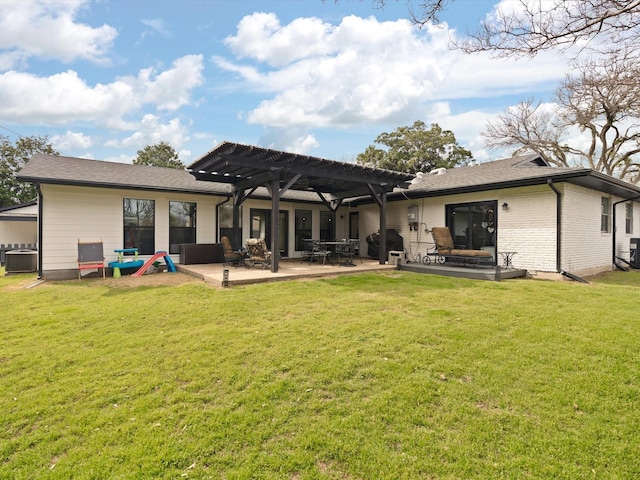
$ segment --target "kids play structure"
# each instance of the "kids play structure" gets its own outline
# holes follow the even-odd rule
[[[114,250],[118,255],[118,261],[109,262],[109,267],[113,269],[113,278],[121,278],[121,270],[131,269],[132,268],[138,268],[143,267],[144,261],[138,259],[138,248],[128,248],[126,249],[120,249]],[[135,255],[133,259],[125,261],[124,256],[126,253]]]
[[[175,265],[166,251],[157,251],[141,268],[131,275],[133,277],[139,277],[143,275],[146,270],[154,264],[158,260],[162,259],[166,262],[168,272],[177,272]]]

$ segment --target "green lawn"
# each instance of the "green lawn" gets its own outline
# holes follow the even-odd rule
[[[341,479],[617,479],[640,478],[640,315],[640,273],[615,272],[586,284],[527,280],[495,282],[465,280],[393,271],[310,281],[294,281],[219,289],[198,282],[175,287],[117,287],[105,285],[101,279],[50,283],[32,289],[16,288],[26,276],[0,277],[0,479]]]

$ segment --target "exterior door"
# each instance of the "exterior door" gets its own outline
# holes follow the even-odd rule
[[[251,218],[251,227],[250,238],[264,238],[268,246],[271,247],[271,210],[265,209],[256,209],[252,208],[250,212]],[[288,250],[288,211],[279,211],[278,225],[279,233],[278,237],[279,243],[278,248],[281,257],[286,257]]]
[[[480,249],[484,248],[490,250],[495,254],[497,234],[497,219],[496,215],[497,207],[497,201],[488,201],[459,204],[446,205],[446,214],[447,224],[452,234],[456,248],[471,249]]]

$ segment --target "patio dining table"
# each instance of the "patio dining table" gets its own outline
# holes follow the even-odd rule
[[[337,255],[341,252],[344,257],[344,261],[338,265],[343,266],[356,266],[353,262],[354,253],[354,249],[353,242],[346,240],[340,241],[331,241],[323,242],[328,246],[334,246],[334,254]]]

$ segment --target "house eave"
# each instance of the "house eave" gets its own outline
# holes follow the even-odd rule
[[[201,195],[211,195],[229,197],[230,192],[217,192],[209,190],[172,188],[167,186],[155,186],[143,185],[121,184],[107,182],[81,181],[53,179],[27,177],[18,175],[17,180],[23,182],[46,185],[55,185],[100,188],[141,191],[162,192],[187,193]]]
[[[81,187],[102,188],[116,190],[124,190],[154,192],[167,192],[185,194],[201,195],[231,198],[232,192],[217,192],[210,190],[186,189],[174,188],[162,186],[143,186],[108,182],[80,181],[27,177],[29,176],[18,176],[17,179],[22,182],[45,184],[67,186]],[[286,196],[280,200],[284,202],[307,204],[318,204],[321,202],[304,199],[287,198]],[[270,197],[267,195],[254,194],[249,197],[255,200],[261,200],[270,201]]]
[[[395,201],[405,199],[414,200],[412,199],[432,198],[451,195],[464,194],[547,184],[549,180],[555,183],[568,183],[599,191],[623,198],[631,198],[637,196],[640,192],[640,187],[589,169],[583,169],[549,175],[504,181],[454,187],[442,188],[430,190],[426,188],[422,189],[395,191],[388,195],[388,201]],[[373,203],[372,199],[363,197],[350,200],[350,205],[355,206]]]

